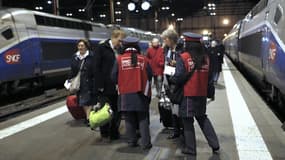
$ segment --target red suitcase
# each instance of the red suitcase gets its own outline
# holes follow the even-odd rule
[[[79,107],[77,102],[77,98],[76,95],[71,95],[67,97],[66,101],[66,105],[69,111],[74,119],[85,119],[86,117],[86,115],[83,109],[83,107]]]

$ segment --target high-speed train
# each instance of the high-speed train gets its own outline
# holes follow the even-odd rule
[[[226,38],[225,36],[223,42],[225,46],[226,52],[232,60],[238,64],[242,69],[247,72],[249,76],[260,82],[259,88],[266,92],[273,101],[278,102],[280,106],[285,107],[284,98],[285,100],[285,14],[285,0],[261,0],[244,18],[236,23]]]
[[[110,28],[102,24],[71,18],[65,17],[23,9],[11,8],[6,9],[0,9],[0,92],[5,93],[10,93],[20,88],[27,87],[33,87],[43,85],[44,80],[50,79],[44,83],[50,82],[53,83],[61,77],[66,77],[66,75],[70,69],[70,60],[72,56],[76,51],[76,42],[80,39],[84,38],[90,40],[93,48],[101,41],[109,38],[112,31],[112,27]],[[140,46],[143,51],[147,49],[149,41],[156,35],[152,33],[132,28],[125,27],[121,27],[128,35],[140,38]]]

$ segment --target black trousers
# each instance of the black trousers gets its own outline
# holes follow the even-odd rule
[[[183,134],[183,130],[182,119],[176,115],[174,114],[172,114],[172,118],[173,128],[174,129],[173,132],[174,135],[178,135],[179,137],[179,135]]]
[[[120,113],[118,111],[117,101],[118,99],[118,95],[109,95],[105,96],[107,98],[107,102],[110,103],[111,108],[113,111],[113,116],[112,120],[108,123],[100,127],[100,132],[102,137],[113,139],[118,139],[120,135],[119,130],[120,123],[121,121]]]
[[[202,116],[198,116],[194,118],[197,120],[200,127],[202,131],[208,142],[209,146],[213,149],[219,148],[219,142],[215,131],[210,121],[207,116],[208,115],[204,115]],[[194,119],[193,117],[189,117],[187,118],[183,118],[184,131],[185,141],[185,149],[191,153],[196,154],[196,142],[195,131],[193,123],[194,123]]]

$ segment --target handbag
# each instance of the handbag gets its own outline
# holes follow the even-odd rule
[[[83,65],[85,61],[84,59],[83,62],[82,62],[79,70],[76,76],[70,80],[70,84],[69,91],[72,95],[73,94],[79,91],[80,87],[80,83],[81,71],[83,67]]]
[[[105,103],[104,106],[97,111],[94,111],[94,110],[90,112],[89,117],[89,122],[91,129],[93,129],[101,126],[109,122],[112,118],[113,112],[109,104],[110,103]]]

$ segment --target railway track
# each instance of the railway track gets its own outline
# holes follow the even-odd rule
[[[33,97],[23,100],[12,103],[7,105],[1,106],[0,107],[0,117],[1,119],[5,119],[5,118],[20,112],[32,109],[34,109],[45,106],[46,105],[62,99],[67,96],[68,92],[64,89],[58,89],[60,90],[54,89],[50,89],[52,90],[46,90],[43,94]]]

